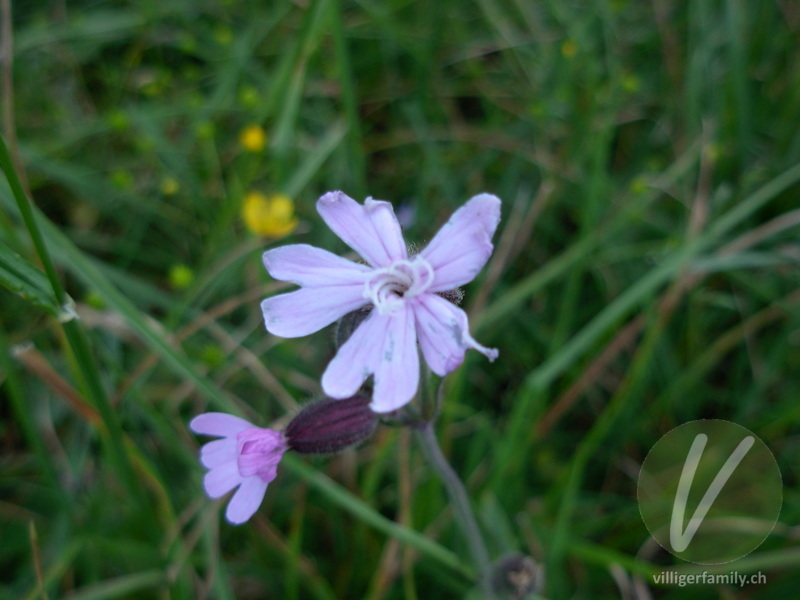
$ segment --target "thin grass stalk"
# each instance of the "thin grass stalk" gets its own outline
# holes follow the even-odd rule
[[[76,362],[81,386],[101,415],[105,427],[102,436],[122,480],[134,498],[143,500],[141,489],[137,484],[134,471],[122,445],[123,433],[120,421],[110,403],[102,384],[98,367],[92,355],[88,339],[81,325],[75,317],[71,302],[60,281],[55,266],[22,185],[14,166],[4,139],[0,138],[0,166],[6,177],[26,228],[32,240],[35,250],[49,281],[55,298],[62,311],[60,322]]]

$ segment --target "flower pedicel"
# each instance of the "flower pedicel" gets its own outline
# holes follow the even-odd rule
[[[419,381],[419,359],[417,343],[433,373],[444,376],[460,365],[468,348],[474,348],[493,361],[497,356],[497,350],[484,347],[470,337],[466,313],[441,295],[472,281],[488,260],[493,250],[491,239],[500,220],[500,199],[490,194],[478,194],[456,211],[421,253],[410,257],[391,204],[369,198],[362,205],[338,190],[324,195],[317,201],[317,210],[328,226],[349,246],[361,255],[367,264],[356,263],[310,245],[299,244],[280,247],[264,252],[264,265],[273,278],[298,284],[301,289],[266,299],[262,303],[266,328],[274,335],[290,338],[310,335],[360,307],[371,307],[370,313],[341,347],[323,374],[322,387],[327,396],[344,399],[355,394],[370,374],[375,376],[371,408],[376,412],[387,413],[402,407],[415,396]]]

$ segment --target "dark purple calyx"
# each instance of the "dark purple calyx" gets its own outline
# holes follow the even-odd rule
[[[313,454],[333,453],[362,442],[372,436],[377,424],[377,416],[369,407],[370,399],[359,395],[340,400],[327,398],[314,402],[304,407],[298,415],[293,418],[284,431],[285,438],[290,449],[300,453]]]

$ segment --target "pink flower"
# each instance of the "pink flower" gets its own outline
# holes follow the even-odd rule
[[[260,506],[269,483],[276,477],[278,465],[287,447],[283,434],[274,430],[259,428],[240,418],[222,413],[205,413],[194,418],[190,423],[190,428],[196,433],[222,437],[201,446],[200,461],[209,470],[204,479],[204,487],[209,497],[219,498],[238,486],[237,490],[227,506],[226,519],[234,524],[241,524],[248,520]]]
[[[488,260],[493,250],[491,240],[500,218],[500,199],[487,193],[476,196],[457,210],[421,253],[410,257],[391,204],[369,198],[361,205],[340,191],[324,194],[317,202],[317,209],[325,222],[344,242],[361,255],[367,264],[356,263],[315,247],[303,244],[284,246],[264,252],[264,262],[270,276],[302,286],[298,290],[266,299],[262,304],[266,327],[274,335],[290,338],[311,334],[362,306],[372,306],[370,313],[338,351],[323,374],[322,386],[326,394],[335,398],[346,398],[356,393],[369,375],[374,375],[374,388],[371,408],[376,412],[390,412],[409,402],[416,395],[419,379],[419,348],[432,371],[443,377],[460,365],[468,348],[474,348],[493,361],[499,353],[479,344],[470,336],[466,313],[440,295],[472,281]]]

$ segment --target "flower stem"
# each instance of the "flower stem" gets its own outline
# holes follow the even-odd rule
[[[470,551],[472,560],[478,573],[479,581],[485,598],[489,599],[494,597],[491,586],[490,558],[476,520],[470,505],[465,487],[443,454],[437,440],[431,420],[416,427],[416,434],[423,451],[434,470],[444,484]]]

